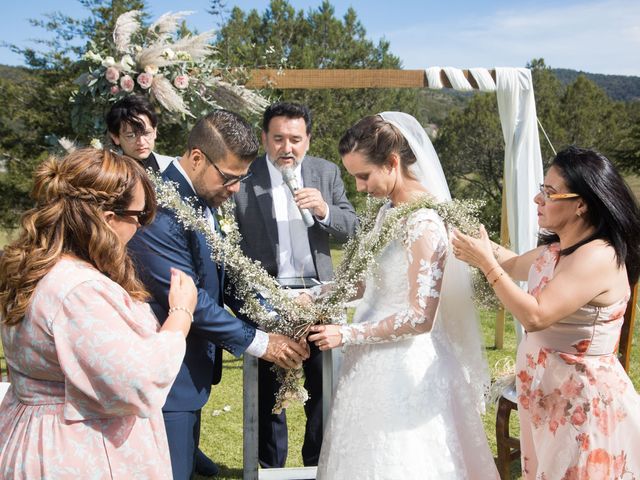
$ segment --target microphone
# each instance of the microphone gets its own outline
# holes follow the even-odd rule
[[[295,193],[299,188],[298,181],[293,168],[288,167],[281,170],[284,181],[294,197],[295,197]],[[307,228],[309,228],[314,225],[315,221],[311,213],[308,209],[303,209],[298,207],[304,223]]]

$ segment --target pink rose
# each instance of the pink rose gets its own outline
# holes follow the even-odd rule
[[[120,76],[120,73],[118,69],[112,66],[106,69],[105,73],[105,77],[108,82],[113,84],[117,83],[118,80]]]
[[[153,79],[153,75],[145,72],[137,76],[137,82],[140,86],[141,88],[146,89],[150,88],[152,84]]]
[[[187,88],[189,84],[189,77],[186,75],[179,75],[175,77],[174,82],[173,82],[175,87],[181,90],[183,90]]]
[[[120,90],[118,86],[116,85],[114,85],[110,87],[110,92],[112,95],[116,95]]]
[[[124,75],[120,80],[120,87],[126,92],[132,92],[134,88],[134,82],[131,76],[128,75]]]

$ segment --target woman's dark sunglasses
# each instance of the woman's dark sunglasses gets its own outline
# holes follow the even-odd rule
[[[138,223],[142,226],[147,225],[149,221],[150,217],[150,212],[143,210],[112,210],[117,215],[123,217],[127,216],[132,217],[136,217]]]

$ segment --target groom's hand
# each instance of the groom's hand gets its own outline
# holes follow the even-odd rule
[[[269,334],[269,341],[266,352],[261,359],[274,363],[283,368],[296,368],[300,366],[303,360],[307,359],[309,355],[309,350],[306,342],[297,342],[285,336],[277,334]]]

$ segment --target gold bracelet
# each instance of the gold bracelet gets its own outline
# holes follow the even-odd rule
[[[496,268],[500,267],[500,264],[498,264],[496,265],[488,271],[485,275],[486,278],[488,279],[488,278],[492,271],[493,272]]]
[[[167,316],[168,316],[177,311],[181,311],[185,312],[189,315],[191,323],[193,323],[194,317],[193,319],[193,314],[188,308],[180,306],[177,306],[169,308]]]
[[[496,283],[504,276],[504,270],[503,272],[499,272],[501,273],[492,281],[491,286],[493,288],[495,288]]]

